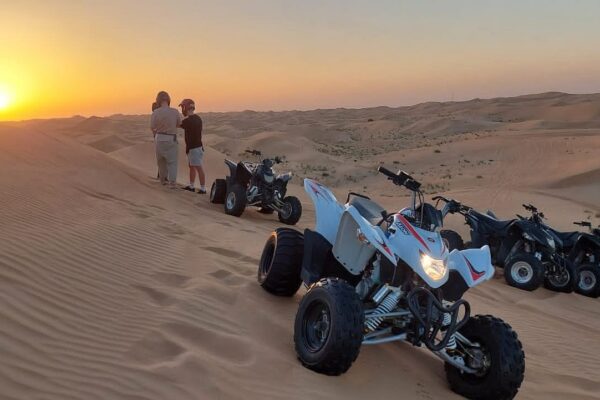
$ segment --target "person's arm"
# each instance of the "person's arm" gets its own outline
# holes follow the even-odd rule
[[[183,119],[180,124],[180,126],[183,130],[184,128],[184,135],[186,151],[186,155],[189,151],[190,135],[189,130],[190,129],[185,129],[189,126],[188,125],[187,119]]]
[[[199,118],[199,129],[198,133],[200,137],[200,141],[202,144],[202,149],[204,152],[204,147],[202,139],[203,123],[203,122],[201,118]]]
[[[150,126],[152,131],[155,136],[157,132],[156,131],[156,113],[153,112],[151,116],[151,122]]]

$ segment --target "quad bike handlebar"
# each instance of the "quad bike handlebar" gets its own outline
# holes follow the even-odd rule
[[[399,186],[403,186],[410,190],[415,192],[419,191],[421,184],[408,174],[403,171],[399,171],[399,173],[395,173],[382,166],[379,166],[377,171],[388,177],[394,184]]]
[[[248,149],[243,152],[257,156],[262,159],[261,160],[261,161],[270,160],[271,162],[275,164],[279,164],[283,162],[284,161],[282,157],[276,156],[272,158],[266,158],[263,160],[262,157],[262,152],[258,150],[250,149]]]
[[[584,227],[586,227],[591,228],[592,226],[591,222],[587,221],[575,221],[577,222],[573,222],[573,224],[578,225]]]
[[[453,213],[457,212],[463,214],[468,213],[471,209],[471,207],[464,205],[461,203],[455,200],[446,198],[446,197],[437,195],[439,196],[437,196],[433,197],[432,200],[438,202],[437,204],[436,202],[436,209],[439,201],[443,201],[445,203],[449,204],[448,211],[449,213]]]
[[[531,204],[522,204],[522,205],[526,210],[531,212],[532,214],[532,218],[535,222],[536,219],[538,222],[545,218],[545,216],[543,212],[539,211],[539,209],[533,205]],[[516,216],[520,217],[518,214]]]

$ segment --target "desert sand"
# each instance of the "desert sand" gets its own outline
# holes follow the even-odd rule
[[[221,206],[211,205],[206,196],[164,188],[155,179],[156,169],[147,116],[113,116],[0,123],[0,359],[0,399],[333,399],[458,399],[448,388],[441,361],[422,350],[398,343],[363,348],[357,361],[343,377],[326,377],[303,368],[295,358],[292,335],[293,319],[304,289],[292,298],[276,298],[263,291],[255,281],[258,260],[268,233],[280,225],[276,219],[248,209],[241,219],[225,216]],[[366,192],[391,210],[405,206],[407,195],[374,172],[379,163],[415,174],[429,194],[441,193],[483,210],[491,208],[503,219],[513,216],[524,202],[534,203],[545,212],[551,225],[570,231],[574,220],[589,219],[600,224],[600,95],[544,94],[508,98],[420,104],[411,107],[273,112],[205,113],[208,183],[225,174],[224,157],[239,158],[242,151],[254,147],[270,155],[285,155],[287,162],[278,168],[297,172],[289,192],[301,196],[305,211],[298,229],[313,226],[315,211],[302,192],[301,177],[312,177],[333,188],[342,201],[349,190]],[[474,312],[493,314],[509,322],[518,333],[526,354],[526,374],[519,399],[600,399],[600,300],[573,294],[554,293],[543,288],[531,293],[507,287],[498,269],[495,279],[466,293]],[[459,216],[447,218],[446,225],[466,233]],[[182,145],[180,182],[185,183],[187,176]]]

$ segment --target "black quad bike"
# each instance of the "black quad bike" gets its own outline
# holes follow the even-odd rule
[[[576,225],[589,228],[589,233],[576,231],[566,232],[561,232],[548,226],[544,221],[544,214],[538,211],[536,207],[532,206],[532,215],[530,219],[546,227],[555,237],[557,244],[557,250],[573,264],[577,270],[578,274],[577,285],[575,289],[576,292],[586,296],[596,298],[600,296],[600,229],[592,229],[592,224],[588,221],[573,222]]]
[[[279,157],[271,158],[262,158],[262,152],[255,150],[246,150],[247,153],[257,156],[260,162],[256,163],[241,161],[236,163],[226,158],[225,163],[229,169],[230,173],[225,179],[216,179],[211,188],[210,195],[210,202],[217,204],[224,204],[225,213],[229,215],[240,216],[247,206],[259,207],[259,211],[266,214],[270,214],[276,211],[281,222],[290,225],[296,224],[300,219],[302,212],[302,206],[300,200],[294,196],[286,196],[287,186],[292,177],[292,172],[276,175],[273,166],[282,162]]]
[[[538,224],[523,218],[502,221],[497,218],[492,211],[488,211],[484,214],[455,200],[445,198],[437,195],[433,200],[445,202],[450,213],[458,213],[464,216],[466,223],[470,228],[471,241],[466,244],[457,232],[450,230],[442,230],[441,234],[450,249],[476,248],[485,244],[489,245],[494,264],[504,269],[504,276],[507,283],[511,286],[524,290],[531,291],[536,289],[542,284],[548,289],[559,292],[572,292],[575,288],[577,280],[577,272],[572,263],[556,252],[556,242],[554,236],[549,231]]]

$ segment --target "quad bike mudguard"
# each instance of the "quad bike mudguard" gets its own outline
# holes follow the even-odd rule
[[[315,206],[315,210],[316,226],[315,231],[319,233],[333,245],[335,241],[337,233],[337,229],[343,212],[343,208],[338,202],[333,193],[327,188],[314,180],[308,179],[304,179],[304,187]]]
[[[276,177],[277,180],[281,180],[283,183],[287,183],[288,182],[292,179],[292,175],[293,176],[291,172],[286,172],[288,173],[280,174]]]
[[[230,160],[225,159],[225,164],[229,169],[230,173],[226,180],[230,185],[230,182],[237,182],[243,185],[249,184],[248,183],[252,177],[252,173],[246,165],[242,162],[236,163]]]

